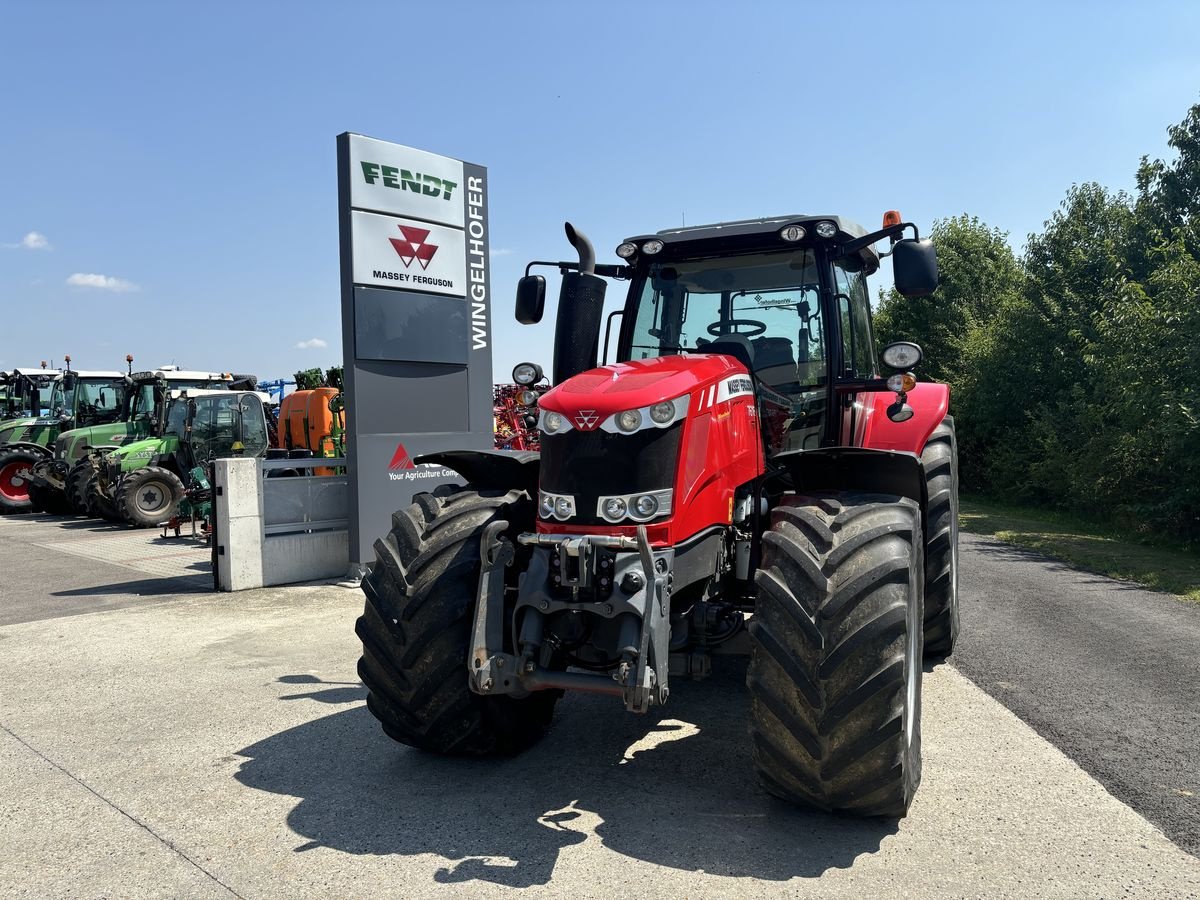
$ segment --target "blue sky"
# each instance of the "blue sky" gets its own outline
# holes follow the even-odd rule
[[[552,309],[543,325],[523,329],[511,320],[511,292],[527,259],[569,257],[561,225],[567,218],[592,237],[605,261],[623,236],[679,225],[787,213],[839,213],[873,227],[884,209],[897,208],[920,225],[965,211],[1007,231],[1018,250],[1077,181],[1130,189],[1140,155],[1166,154],[1166,130],[1200,99],[1200,3],[1021,4],[583,3],[15,3],[0,4],[0,310],[0,367],[71,355],[79,368],[115,368],[129,351],[142,363],[252,371],[269,378],[341,361],[334,136],[347,129],[489,166],[496,375],[502,377],[521,358],[549,362]]]

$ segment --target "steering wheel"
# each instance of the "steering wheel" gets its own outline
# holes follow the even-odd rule
[[[729,319],[722,322],[714,322],[707,326],[707,332],[715,337],[720,337],[730,334],[741,334],[746,337],[753,337],[763,334],[767,329],[767,325],[761,321],[748,319]],[[743,333],[736,330],[738,326],[748,326],[754,330]],[[731,331],[722,329],[733,329]]]

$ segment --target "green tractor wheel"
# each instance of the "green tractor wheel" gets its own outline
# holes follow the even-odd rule
[[[157,466],[147,466],[129,473],[121,479],[116,491],[115,502],[116,509],[126,521],[138,527],[153,527],[169,520],[176,514],[180,502],[185,494],[183,483],[173,471]]]

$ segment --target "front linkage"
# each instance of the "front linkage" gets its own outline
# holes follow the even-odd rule
[[[673,549],[653,550],[642,525],[635,538],[615,536],[567,536],[519,534],[518,543],[535,548],[527,569],[520,577],[512,623],[518,630],[515,643],[519,655],[504,653],[505,605],[505,569],[515,560],[515,548],[503,534],[509,523],[497,520],[486,528],[481,540],[482,561],[468,666],[472,691],[482,695],[508,694],[520,697],[536,690],[565,689],[621,696],[628,711],[642,713],[667,701],[671,626],[670,619]],[[620,660],[611,675],[556,671],[548,667],[558,648],[545,639],[545,617],[563,612],[599,617],[598,628],[614,629]],[[556,599],[549,585],[572,591],[570,600]],[[597,596],[594,600],[581,599],[583,592]]]

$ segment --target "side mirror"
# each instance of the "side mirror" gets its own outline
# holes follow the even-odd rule
[[[515,317],[522,324],[535,324],[541,321],[544,309],[546,288],[545,278],[540,275],[528,275],[521,278],[518,283],[516,296]]]
[[[897,242],[891,252],[895,286],[898,292],[906,297],[922,297],[931,294],[938,286],[938,271],[935,247],[929,239],[918,240],[909,239]]]
[[[77,374],[73,372],[66,372],[63,376],[63,388],[65,392],[70,392],[74,390],[77,384]]]

